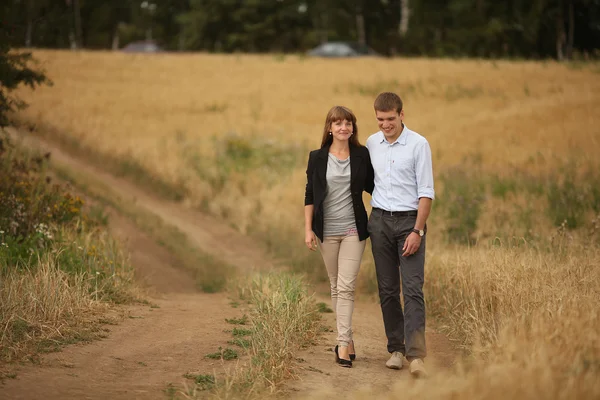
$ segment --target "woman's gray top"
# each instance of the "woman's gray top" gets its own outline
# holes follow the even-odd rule
[[[331,236],[347,235],[357,234],[355,218],[350,188],[351,178],[350,156],[345,160],[340,160],[329,152],[326,177],[327,183],[327,190],[324,202],[324,237]]]

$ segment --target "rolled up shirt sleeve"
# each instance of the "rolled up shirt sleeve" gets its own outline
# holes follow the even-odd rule
[[[415,169],[417,186],[418,198],[426,197],[427,198],[434,199],[435,197],[431,149],[429,144],[425,139],[422,144],[416,148],[415,161]]]

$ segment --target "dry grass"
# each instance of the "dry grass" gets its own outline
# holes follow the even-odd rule
[[[283,380],[294,376],[295,355],[299,349],[311,344],[318,334],[320,327],[320,318],[314,299],[307,292],[304,280],[299,277],[284,273],[273,273],[260,275],[242,280],[237,289],[240,300],[247,302],[251,308],[249,316],[249,330],[241,332],[249,335],[248,360],[240,363],[226,371],[225,376],[199,375],[200,379],[196,379],[196,385],[188,386],[179,393],[185,398],[198,399],[202,398],[219,399],[263,399],[277,393],[279,385]],[[206,380],[212,382],[207,385]]]
[[[357,113],[362,141],[376,129],[371,103],[378,92],[391,89],[404,96],[407,126],[427,136],[433,150],[437,190],[441,195],[430,221],[426,286],[429,310],[472,355],[463,368],[448,376],[438,375],[429,382],[400,387],[393,395],[423,395],[427,398],[590,398],[599,397],[600,349],[597,305],[600,299],[598,239],[598,174],[585,176],[583,169],[599,170],[594,159],[600,151],[599,131],[600,77],[597,65],[572,66],[550,62],[405,59],[315,60],[295,57],[199,55],[137,55],[40,51],[36,53],[56,86],[20,94],[32,105],[18,119],[41,135],[52,135],[73,150],[107,160],[120,173],[151,183],[154,178],[180,193],[187,204],[210,211],[243,231],[259,235],[273,248],[293,260],[302,258],[302,197],[305,183],[304,164],[308,149],[317,147],[325,113],[334,104],[347,105]],[[463,227],[474,218],[478,221],[470,247],[445,244],[444,232],[453,226]],[[571,232],[554,228],[561,210],[573,206],[578,214],[579,229]],[[374,292],[373,262],[367,250],[359,279],[364,291]],[[306,270],[319,260],[303,258],[299,265]],[[574,180],[560,167],[573,162]],[[460,204],[480,183],[486,187]],[[463,172],[452,176],[455,167]]]
[[[91,340],[104,335],[100,328],[101,315],[111,303],[123,303],[139,299],[139,295],[132,284],[133,272],[116,241],[106,232],[104,216],[86,205],[82,199],[67,192],[66,188],[57,184],[51,185],[42,158],[7,144],[3,135],[4,150],[0,159],[0,244],[0,370],[6,366],[5,362],[29,360],[37,361],[40,353],[59,350],[64,344]],[[0,381],[4,374],[0,371]]]
[[[382,399],[409,398],[444,399],[598,399],[600,394],[600,313],[597,306],[600,301],[600,271],[598,264],[600,250],[596,247],[585,247],[564,241],[560,244],[567,251],[546,253],[528,249],[506,248],[485,249],[481,248],[436,251],[429,263],[428,307],[442,321],[446,322],[445,330],[456,338],[461,338],[460,344],[469,350],[468,356],[453,371],[437,372],[427,381],[403,381],[395,385],[390,393],[377,397]],[[357,399],[372,399],[367,387],[364,392],[350,397]],[[333,393],[323,393],[309,398],[327,399]]]
[[[549,251],[527,248],[502,247],[488,248],[482,245],[472,249],[462,248],[437,252],[429,259],[428,270],[430,278],[428,283],[429,307],[432,313],[445,321],[447,330],[454,338],[462,338],[462,344],[469,348],[476,343],[480,352],[500,341],[499,337],[509,325],[513,329],[509,334],[531,339],[530,335],[564,341],[559,346],[562,352],[566,346],[573,358],[581,351],[600,345],[587,329],[572,330],[565,322],[565,317],[571,317],[583,326],[600,328],[596,304],[600,301],[600,270],[598,266],[600,251],[597,247],[585,247],[578,244],[563,244],[569,248],[564,253],[557,249]],[[548,329],[545,333],[531,321],[536,318],[540,321],[548,322],[555,331]]]
[[[0,318],[2,322],[1,351],[2,358],[7,361],[31,358],[37,353],[57,349],[63,344],[75,341],[89,340],[95,336],[91,332],[95,328],[92,324],[102,312],[106,311],[107,305],[95,300],[90,294],[94,292],[94,282],[85,274],[70,275],[60,269],[55,259],[47,254],[43,259],[33,263],[32,267],[24,272],[3,275],[0,285],[0,299],[2,304]]]
[[[40,353],[57,350],[64,344],[90,340],[102,335],[98,322],[110,304],[134,301],[140,298],[136,288],[132,286],[133,272],[126,264],[126,260],[114,240],[102,229],[83,230],[62,227],[56,231],[57,239],[46,252],[35,253],[28,262],[17,265],[6,264],[5,260],[0,261],[0,354],[0,362],[33,359]]]
[[[93,52],[36,51],[35,55],[54,82],[54,87],[19,93],[32,106],[18,117],[29,126],[37,126],[40,133],[64,139],[73,147],[115,157],[124,169],[144,168],[154,177],[171,185],[170,192],[179,189],[189,204],[207,209],[228,219],[243,231],[266,232],[271,228],[269,221],[302,221],[301,203],[307,150],[318,145],[325,113],[333,104],[345,104],[357,113],[362,141],[377,129],[372,109],[373,99],[380,90],[395,90],[405,98],[406,124],[427,137],[433,149],[435,170],[438,174],[449,166],[462,162],[464,157],[477,153],[484,161],[482,169],[511,173],[509,166],[521,166],[532,172],[546,169],[576,154],[579,160],[591,159],[600,149],[597,126],[600,121],[596,108],[600,101],[600,76],[592,66],[576,69],[554,62],[463,61],[420,59],[361,59],[341,61],[288,57],[283,60],[271,56],[181,55],[156,55],[150,56]],[[298,154],[301,162],[287,166],[269,166],[284,178],[278,183],[266,182],[261,170],[223,171],[219,167],[227,156],[227,140],[230,136],[261,144],[270,140],[282,145],[286,152]]]

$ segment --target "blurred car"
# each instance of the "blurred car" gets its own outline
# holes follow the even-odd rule
[[[371,56],[377,56],[378,54],[372,49],[365,45],[354,42],[326,42],[309,51],[307,55],[322,57],[348,57]]]
[[[128,52],[155,53],[165,51],[153,41],[136,41],[128,44],[120,50],[124,52]]]

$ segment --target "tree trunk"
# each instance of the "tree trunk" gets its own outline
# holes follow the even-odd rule
[[[486,17],[485,16],[484,11],[484,0],[476,0],[476,8],[478,15],[482,18]]]
[[[556,44],[557,58],[560,62],[564,60],[564,51],[565,37],[564,22],[562,5],[562,1],[560,1],[556,16]]]
[[[80,4],[79,0],[73,0],[74,15],[75,29],[75,40],[76,48],[80,49],[83,47],[82,38],[82,26],[80,8]]]
[[[112,41],[112,50],[115,51],[119,50],[120,44],[119,28],[117,24],[117,28],[114,29],[114,33]]]
[[[321,23],[320,25],[321,27],[320,31],[321,43],[326,43],[328,40],[328,16],[327,11],[324,11],[321,15],[320,17]]]
[[[25,47],[29,49],[32,45],[32,34],[33,24],[32,20],[30,16],[28,16],[27,23],[26,32],[25,43]]]
[[[568,11],[569,24],[567,37],[566,58],[568,59],[572,59],[573,48],[574,40],[574,9],[573,0],[569,0]]]
[[[178,49],[180,52],[185,50],[185,37],[181,31],[178,36]]]
[[[358,41],[360,44],[365,45],[366,43],[366,39],[364,19],[362,4],[359,2],[356,7],[356,22]]]
[[[27,9],[26,12],[26,17],[27,19],[26,24],[26,28],[25,47],[27,48],[31,47],[32,43],[33,18],[33,0],[28,0],[26,4]]]
[[[400,3],[401,4],[400,11],[400,21],[398,29],[399,34],[402,38],[406,36],[408,29],[409,25],[410,11],[409,4],[409,0],[401,0]]]

